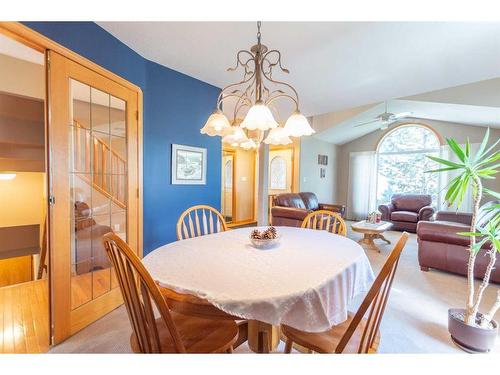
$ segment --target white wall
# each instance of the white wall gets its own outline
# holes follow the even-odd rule
[[[45,98],[45,83],[44,79],[45,75],[45,66],[22,60],[6,55],[0,54],[0,65],[3,69],[0,69],[0,91],[36,98],[43,99]]]
[[[300,180],[299,184],[301,192],[314,192],[321,203],[337,203],[337,192],[336,188],[337,172],[337,153],[338,147],[330,143],[322,141],[312,136],[301,138],[300,153],[300,167],[299,171]],[[318,165],[318,154],[324,155],[328,155],[328,166],[323,166]],[[320,167],[326,168],[326,174],[325,178],[320,178]]]

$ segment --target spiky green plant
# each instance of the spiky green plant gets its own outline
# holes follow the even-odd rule
[[[458,162],[448,160],[432,156],[426,156],[445,167],[429,171],[426,173],[447,172],[456,172],[457,176],[452,179],[446,192],[445,199],[449,207],[455,205],[459,209],[469,187],[472,193],[473,203],[473,212],[470,232],[461,233],[470,237],[470,242],[467,277],[468,281],[468,292],[466,306],[465,323],[469,325],[476,325],[476,317],[483,294],[489,283],[490,275],[495,263],[497,252],[500,252],[500,244],[498,236],[500,221],[498,213],[484,228],[477,228],[477,215],[484,192],[500,200],[499,193],[483,187],[482,179],[494,179],[500,166],[497,162],[500,158],[500,150],[497,149],[500,139],[496,140],[492,145],[488,146],[490,132],[488,128],[476,154],[471,156],[470,143],[468,139],[463,149],[454,139],[446,139],[451,150],[457,158]],[[483,244],[488,241],[492,241],[492,248],[489,252],[490,260],[482,282],[478,290],[477,296],[475,296],[474,279],[474,268],[476,256]],[[498,306],[500,296],[499,292],[495,306]],[[498,205],[494,205],[493,209],[499,210]]]

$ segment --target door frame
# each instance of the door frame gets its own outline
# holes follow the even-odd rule
[[[104,68],[30,28],[19,22],[0,22],[0,33],[45,54],[46,58],[46,62],[45,67],[46,71],[45,116],[46,141],[49,142],[48,135],[50,127],[51,110],[49,106],[48,93],[49,87],[48,76],[47,51],[51,50],[101,75],[106,78],[115,82],[137,93],[137,140],[138,144],[137,157],[137,172],[138,178],[137,201],[138,205],[137,232],[137,255],[142,258],[143,252],[143,140],[143,93],[141,88],[116,74]],[[48,232],[48,264],[49,286],[50,341],[50,345],[55,344],[54,331],[54,303],[52,287],[53,282],[51,269],[53,268],[53,262],[50,229]],[[47,186],[47,190],[51,195],[50,164],[47,163],[48,177]],[[51,145],[48,143],[46,149],[46,159],[48,159]],[[50,228],[50,215],[48,215],[48,224]]]
[[[252,211],[251,218],[242,220],[234,220],[228,224],[228,227],[236,227],[247,224],[254,223],[256,220],[255,213],[256,215],[257,191],[257,152],[250,150],[246,150],[253,152],[252,161],[252,170],[251,175],[253,180],[252,199],[252,205],[251,203]],[[238,219],[236,210],[238,206],[237,199],[237,187],[236,189],[237,181],[236,175],[237,169],[238,151],[242,150],[235,147],[227,145],[223,145],[221,153],[221,159],[222,161],[223,152],[234,152],[233,189],[233,197],[235,214],[234,217]],[[224,173],[222,162],[221,164],[221,174]],[[221,187],[221,193],[222,191],[222,185]]]
[[[236,150],[227,148],[228,147],[223,147],[222,152],[222,160],[224,157],[224,153],[228,153],[228,154],[232,155],[232,205],[231,209],[232,215],[232,219],[230,223],[226,223],[229,224],[236,223],[237,215],[236,217],[237,212],[236,189],[235,190],[236,184],[236,177],[237,159]],[[225,167],[226,166],[222,165],[222,185],[223,185],[225,176],[224,175],[225,171]],[[222,197],[221,199],[224,199],[224,186],[220,186],[222,187],[221,191]],[[221,212],[222,210],[222,203],[221,205]],[[221,214],[224,216],[224,213]]]

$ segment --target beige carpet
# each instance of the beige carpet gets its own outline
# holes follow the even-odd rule
[[[447,308],[452,307],[462,307],[466,297],[466,278],[438,271],[421,272],[418,265],[416,236],[412,234],[402,255],[384,318],[381,325],[381,333],[382,337],[379,352],[387,353],[463,353],[451,343],[447,329]],[[131,330],[126,311],[122,306],[52,349],[52,353],[130,353],[129,340]],[[382,253],[366,251],[375,273],[378,272],[392,246],[381,242]],[[487,307],[491,306],[499,286],[493,284],[485,294],[483,305]],[[388,232],[386,237],[394,243],[401,233],[395,232]],[[246,344],[236,349],[235,353],[246,353],[250,352]],[[349,237],[356,240],[362,237],[358,234],[349,232]],[[497,341],[495,353],[500,353],[500,340]],[[358,298],[352,306],[353,311],[362,298]],[[283,352],[284,345],[281,344],[276,352]],[[500,313],[495,318],[500,320]]]

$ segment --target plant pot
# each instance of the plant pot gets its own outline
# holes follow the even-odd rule
[[[464,323],[463,318],[465,315],[465,309],[452,308],[448,310],[448,329],[454,343],[463,350],[472,353],[487,353],[494,347],[496,338],[498,334],[498,325],[493,319],[490,323],[494,326],[489,328],[484,328],[477,326],[471,326]],[[478,318],[482,319],[482,314],[478,313]]]

